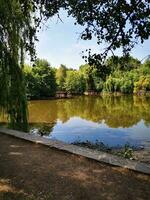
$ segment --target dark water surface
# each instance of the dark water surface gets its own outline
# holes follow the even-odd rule
[[[29,120],[32,128],[35,128],[33,132],[40,130],[44,131],[46,137],[63,141],[70,143],[78,141],[82,142],[87,140],[94,143],[98,140],[106,145],[113,147],[119,146],[123,146],[128,143],[131,145],[149,147],[150,145],[150,97],[124,96],[114,97],[110,96],[100,97],[92,97],[82,96],[70,99],[50,100],[37,101],[33,101],[29,102]]]

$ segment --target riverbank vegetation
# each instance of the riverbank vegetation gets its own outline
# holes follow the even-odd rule
[[[27,96],[30,98],[54,97],[57,91],[62,91],[74,94],[82,94],[86,91],[93,91],[99,93],[113,93],[115,92],[127,94],[145,94],[146,92],[150,92],[150,59],[147,59],[143,64],[137,59],[130,56],[128,57],[122,57],[114,56],[107,59],[104,65],[98,68],[87,64],[80,66],[78,70],[70,68],[67,68],[64,64],[57,68],[51,66],[46,60],[42,59],[37,59],[34,66],[30,66],[26,65],[24,69]]]
[[[95,150],[107,152],[115,155],[121,156],[121,157],[133,160],[135,160],[135,157],[133,155],[133,151],[136,151],[141,149],[134,146],[130,146],[130,144],[126,144],[122,147],[120,147],[118,146],[113,148],[108,146],[109,145],[105,145],[104,143],[97,140],[95,143],[93,143],[87,140],[87,141],[84,142],[78,141],[72,143],[73,145],[77,145],[77,146],[89,148]]]

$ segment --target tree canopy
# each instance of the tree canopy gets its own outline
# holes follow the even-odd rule
[[[50,67],[50,65],[46,60],[42,59],[37,59],[35,63],[34,67],[28,66],[25,67],[24,70],[25,77],[26,93],[28,97],[36,99],[49,97],[54,96],[55,96],[56,90],[56,82],[55,73],[55,69]]]
[[[62,65],[58,69],[48,65],[48,61],[39,59],[34,63],[39,63],[33,67],[27,65],[24,69],[25,76],[26,92],[27,96],[32,99],[38,99],[50,97],[54,97],[56,92],[62,91],[78,95],[91,90],[98,93],[116,93],[137,94],[148,94],[150,90],[150,61],[149,59],[142,63],[138,60],[130,56],[127,60],[123,57],[115,56],[117,57],[112,56],[105,61],[105,68],[96,68],[87,64],[79,66],[79,70],[72,69]]]

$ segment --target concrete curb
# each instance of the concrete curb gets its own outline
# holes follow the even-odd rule
[[[134,161],[127,159],[122,158],[108,153],[105,153],[101,151],[96,151],[91,149],[75,146],[77,145],[71,145],[60,141],[52,140],[47,139],[39,136],[32,135],[22,132],[4,128],[0,128],[0,133],[2,133],[18,138],[26,140],[31,142],[38,143],[43,145],[48,146],[52,148],[55,148],[59,150],[64,151],[89,158],[97,161],[106,163],[108,164],[117,166],[130,169],[135,171],[147,174],[150,174],[150,165],[145,163],[137,162],[139,161]]]

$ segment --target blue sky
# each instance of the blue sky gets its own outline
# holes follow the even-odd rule
[[[83,59],[82,58],[82,51],[87,50],[85,49],[91,48],[93,53],[98,53],[105,46],[99,46],[96,44],[96,40],[88,41],[84,41],[80,39],[80,33],[81,33],[83,29],[84,28],[78,25],[74,26],[74,19],[70,17],[68,18],[65,13],[66,12],[62,12],[61,11],[60,16],[63,21],[63,23],[55,17],[54,17],[47,22],[45,27],[44,25],[38,34],[38,37],[39,41],[36,45],[37,55],[37,57],[46,59],[50,62],[52,66],[57,67],[61,64],[65,64],[68,67],[76,68],[77,70],[80,65],[85,63]],[[143,44],[139,44],[132,50],[131,55],[132,55],[140,60],[144,57],[150,54],[150,39]],[[121,52],[122,51],[118,50],[114,53],[117,55],[121,55]]]

